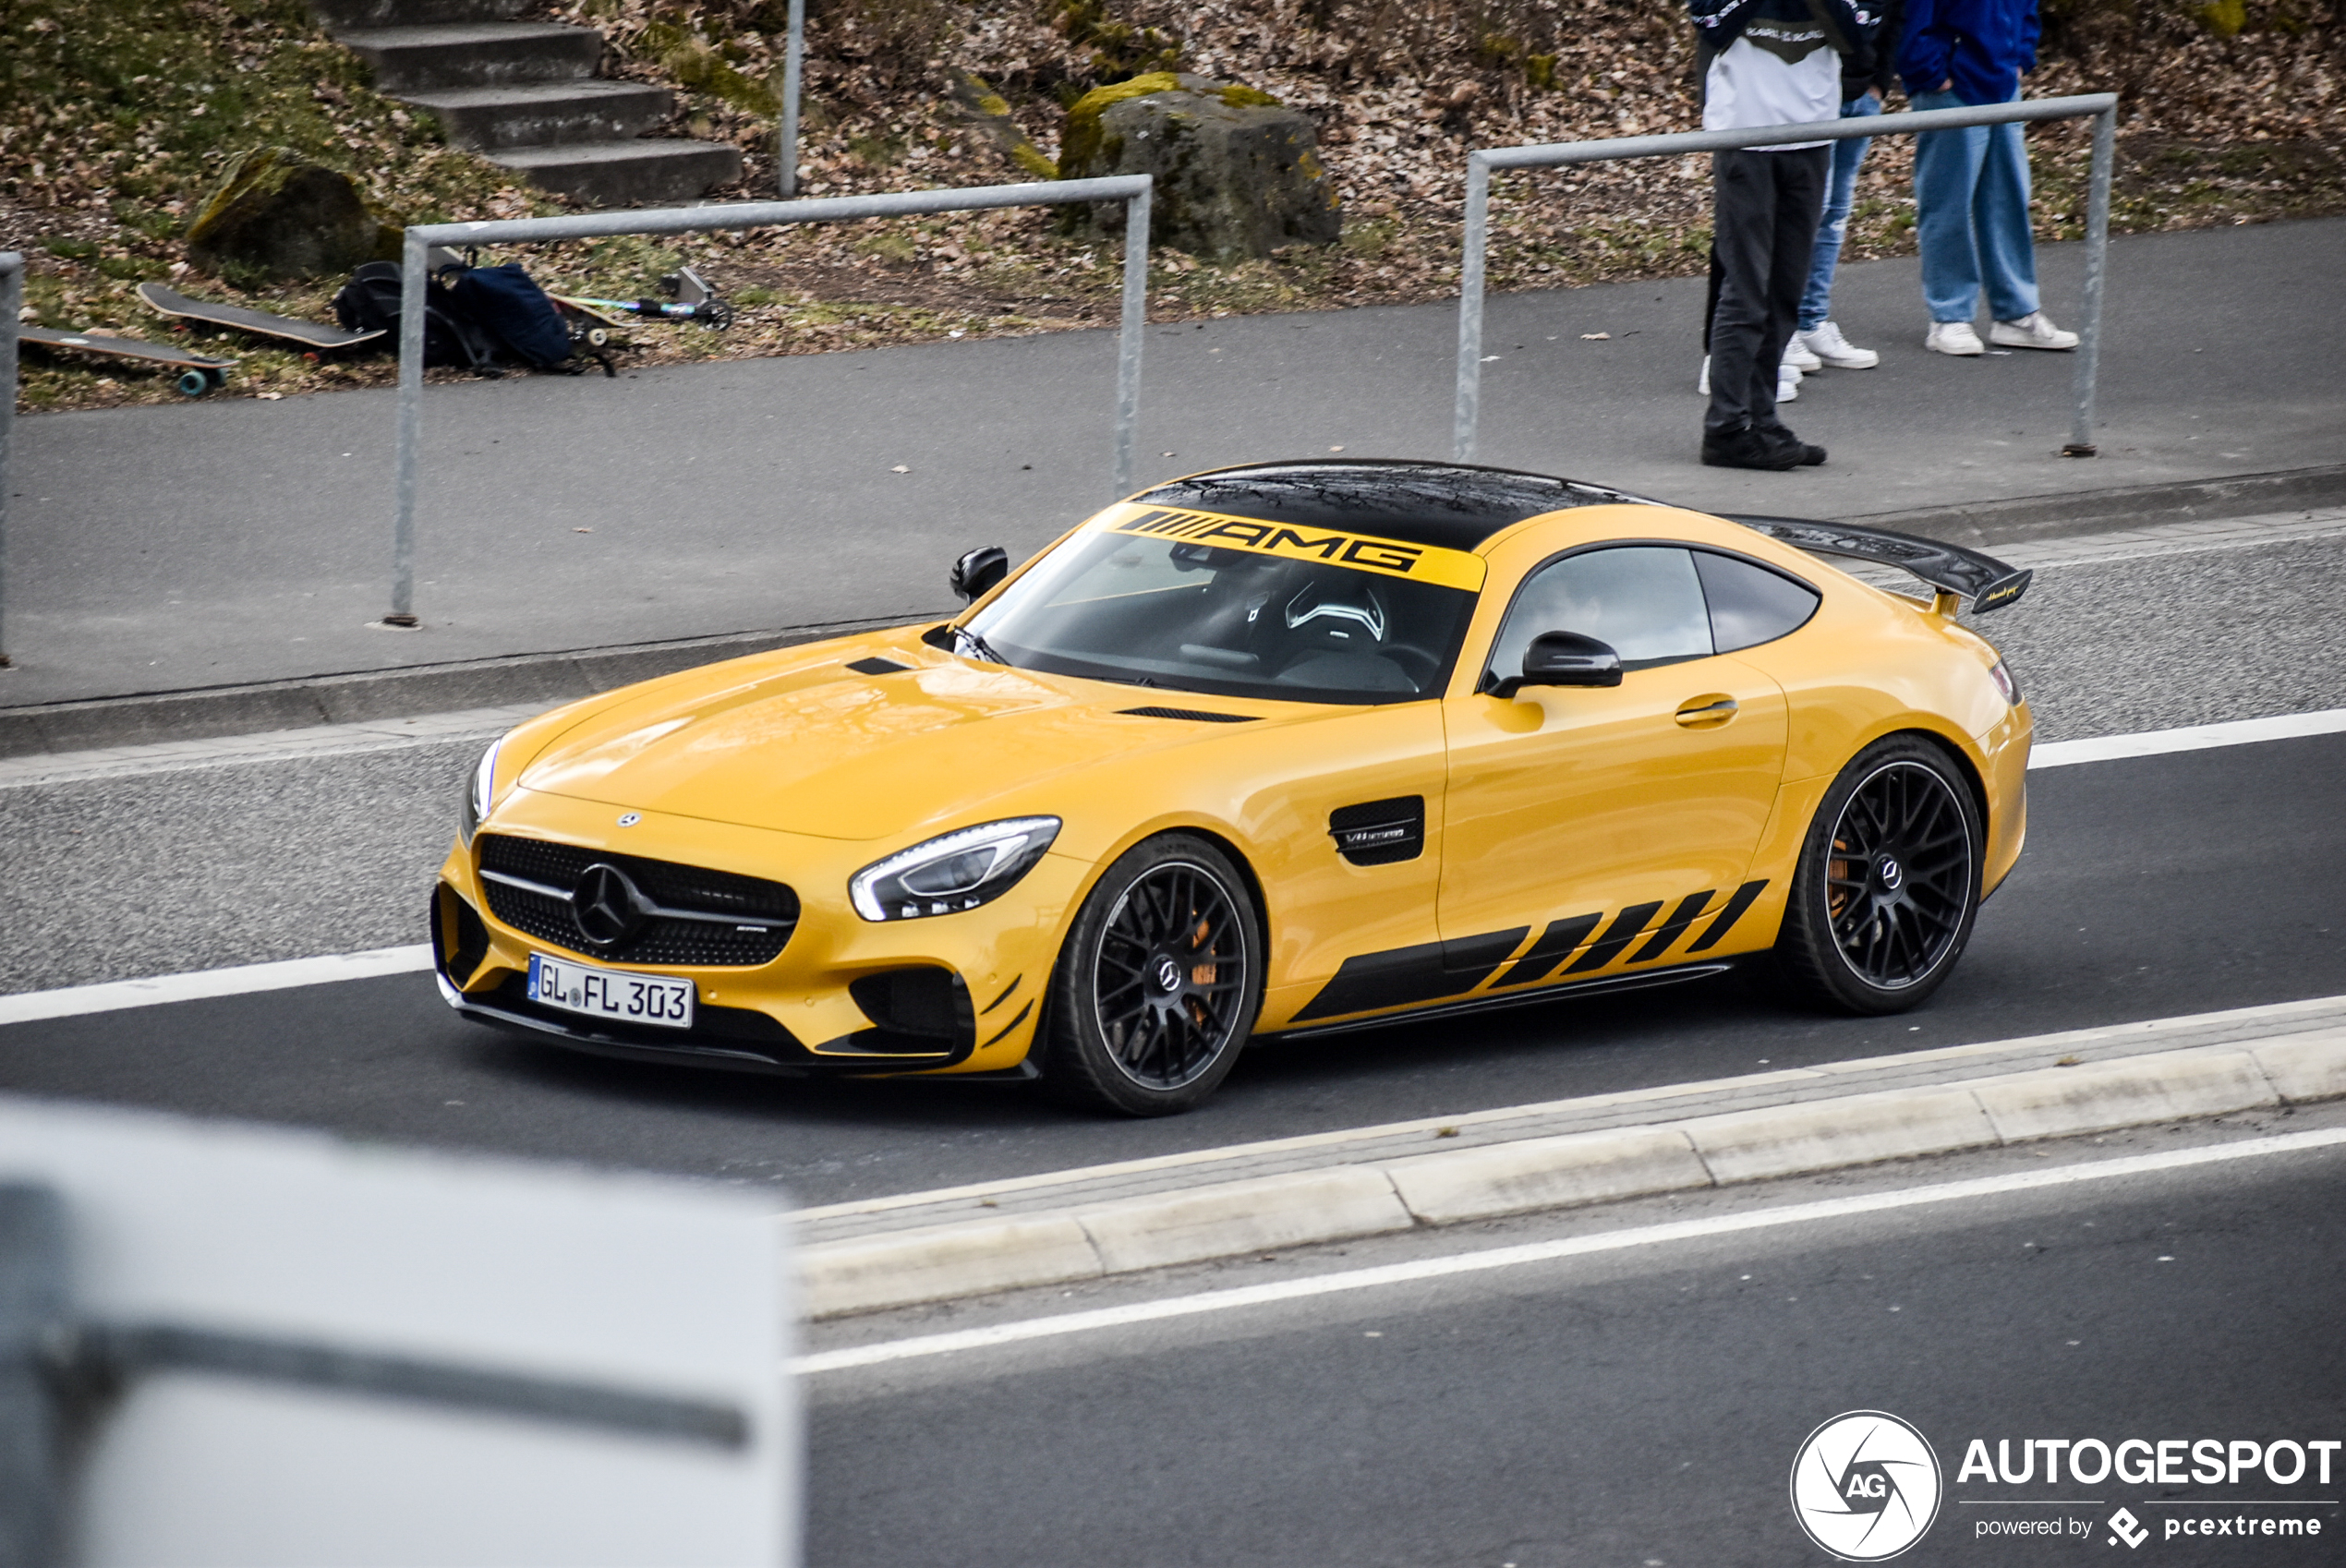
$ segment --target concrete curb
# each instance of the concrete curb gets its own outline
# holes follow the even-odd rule
[[[909,612],[896,616],[634,645],[324,675],[284,681],[0,708],[0,759],[67,753],[166,741],[183,741],[534,703],[549,706],[717,659],[921,619]],[[2167,523],[2346,503],[2346,464],[2222,479],[2180,482],[1881,514],[1856,519],[1956,542],[1988,547]]]
[[[812,1246],[800,1251],[802,1299],[810,1317],[829,1318],[1384,1233],[1818,1172],[1881,1162],[2308,1103],[2346,1095],[2346,1027],[2330,1027],[2269,1039],[1991,1076],[1964,1084],[1847,1096],[1663,1123],[1379,1160],[1075,1207],[1057,1213],[956,1223]]]
[[[2173,482],[1854,517],[1850,521],[1893,527],[1952,543],[1985,548],[2097,532],[2120,526],[2137,527],[2346,503],[2346,464],[2209,480]]]
[[[0,758],[83,752],[102,748],[379,721],[414,716],[530,704],[548,706],[709,662],[919,619],[910,615],[642,644],[334,674],[291,680],[0,709]]]

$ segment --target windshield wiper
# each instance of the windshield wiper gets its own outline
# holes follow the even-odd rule
[[[965,657],[972,657],[1008,667],[1011,663],[978,633],[966,628],[956,628],[954,633],[956,640],[955,652]]]

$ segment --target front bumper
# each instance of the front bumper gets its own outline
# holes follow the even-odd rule
[[[477,849],[456,845],[442,866],[429,920],[436,969],[444,999],[466,1019],[601,1055],[771,1074],[1024,1073],[1064,922],[1082,891],[1084,865],[1048,854],[1006,894],[977,909],[918,921],[870,923],[846,901],[847,877],[874,856],[873,846],[647,814],[626,832],[623,853],[786,882],[800,894],[799,921],[777,958],[755,966],[632,964],[526,933],[497,920],[479,877]],[[533,1002],[527,995],[528,959],[533,950],[616,971],[687,979],[695,985],[694,1025],[684,1030],[594,1018]],[[483,830],[618,852],[606,832],[615,814],[605,805],[515,791]]]

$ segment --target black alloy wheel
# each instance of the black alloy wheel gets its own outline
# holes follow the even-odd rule
[[[1844,771],[1821,803],[1797,867],[1777,953],[1780,967],[1798,993],[1840,1010],[1879,1015],[1913,1007],[1942,983],[1969,937],[1979,900],[1982,835],[1974,797],[1943,752],[1918,738],[1895,737],[1868,748]]]
[[[1216,846],[1190,835],[1169,834],[1149,840],[1119,858],[1095,886],[1080,913],[1055,975],[1043,1051],[1045,1077],[1070,1099],[1133,1115],[1163,1115],[1188,1109],[1204,1098],[1228,1073],[1252,1030],[1261,997],[1259,919],[1246,881]]]

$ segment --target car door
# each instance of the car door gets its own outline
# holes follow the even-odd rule
[[[1488,977],[1492,990],[1684,960],[1715,945],[1760,889],[1745,878],[1773,805],[1786,752],[1786,701],[1764,672],[1716,650],[1754,640],[1714,620],[1697,551],[1675,545],[1633,544],[1577,549],[1527,573],[1484,657],[1485,681],[1473,692],[1446,701],[1447,792],[1438,918],[1445,961],[1456,973]],[[1625,669],[1618,687],[1526,687],[1510,698],[1488,694],[1492,677],[1520,674],[1523,653],[1534,635],[1560,629],[1597,638],[1619,652]]]

